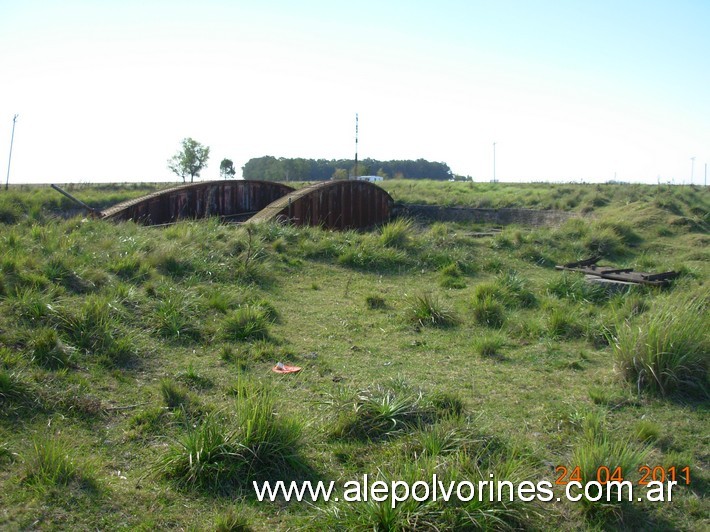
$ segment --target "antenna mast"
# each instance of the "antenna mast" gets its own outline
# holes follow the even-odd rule
[[[354,174],[355,172],[354,178],[357,179],[358,177],[358,132],[359,132],[358,128],[358,124],[359,120],[358,113],[356,113],[356,117],[355,138],[355,165]]]
[[[18,116],[16,113],[13,117],[13,123],[11,139],[9,155],[8,162],[8,166],[5,190],[8,190],[11,160],[14,138],[15,124]]]

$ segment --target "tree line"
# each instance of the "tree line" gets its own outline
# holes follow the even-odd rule
[[[378,175],[386,179],[391,178],[446,180],[452,179],[453,174],[448,165],[441,162],[431,162],[424,159],[380,161],[368,158],[358,162],[356,170],[355,161],[351,159],[330,160],[322,159],[288,158],[277,158],[269,155],[257,158],[252,158],[242,167],[244,179],[251,180],[286,181],[316,181],[334,179],[346,179],[352,176],[373,175]]]
[[[286,181],[319,181],[333,179],[347,179],[353,176],[376,175],[385,178],[449,180],[455,177],[446,163],[428,161],[424,159],[380,161],[367,158],[356,164],[354,160],[344,159],[337,160],[293,158],[276,158],[272,156],[265,156],[251,159],[242,167],[244,179],[251,180]],[[168,160],[168,168],[185,182],[188,176],[191,183],[207,165],[211,149],[191,138],[184,138],[181,143],[181,149]],[[220,164],[220,176],[225,179],[234,178],[236,171],[231,160],[224,158]]]

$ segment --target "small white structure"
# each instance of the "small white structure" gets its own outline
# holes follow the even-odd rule
[[[372,182],[378,182],[383,181],[383,177],[375,175],[366,176],[362,175],[364,176],[360,176],[356,179],[360,180]]]

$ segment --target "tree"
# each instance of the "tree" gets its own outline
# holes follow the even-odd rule
[[[348,178],[348,173],[346,169],[342,168],[336,168],[332,175],[332,179],[335,180],[347,180]]]
[[[206,167],[209,156],[210,148],[203,145],[191,138],[186,138],[181,141],[182,149],[168,160],[168,168],[177,175],[185,182],[187,176],[190,175],[190,182],[192,183],[195,177],[199,177],[201,170]]]
[[[225,179],[229,179],[233,178],[236,173],[232,160],[226,158],[221,161],[220,166],[220,176]]]

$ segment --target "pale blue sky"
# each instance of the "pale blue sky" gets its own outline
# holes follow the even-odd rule
[[[354,115],[360,114],[360,158],[386,159],[422,158],[449,163],[454,172],[489,181],[492,176],[492,143],[497,142],[497,177],[503,181],[537,180],[634,181],[690,181],[691,157],[695,155],[694,182],[702,182],[704,165],[710,158],[710,1],[455,1],[212,1],[0,0],[0,167],[5,175],[13,113],[19,113],[10,182],[124,181],[173,179],[165,163],[188,135],[211,147],[211,161],[202,178],[217,178],[220,159],[230,157],[239,168],[251,157],[353,158],[354,154]]]

